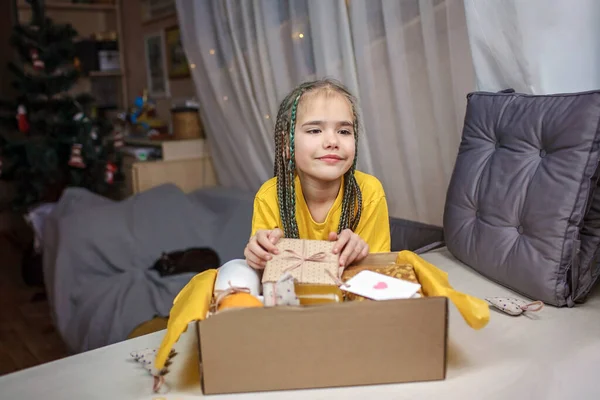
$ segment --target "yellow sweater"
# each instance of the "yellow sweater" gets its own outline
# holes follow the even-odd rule
[[[360,221],[355,233],[368,243],[371,253],[384,252],[390,252],[390,231],[388,210],[384,190],[379,180],[371,175],[356,170],[355,177],[362,193],[362,213]],[[328,240],[329,232],[337,232],[338,225],[340,220],[344,185],[340,185],[340,190],[324,222],[320,223],[314,221],[304,198],[301,185],[298,176],[295,180],[296,200],[296,217],[300,238],[312,240]],[[277,179],[275,176],[263,184],[257,193],[254,202],[254,207],[251,236],[255,234],[257,230],[264,229],[270,230],[278,227],[283,228],[280,216],[277,193]]]

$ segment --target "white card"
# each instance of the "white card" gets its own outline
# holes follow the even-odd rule
[[[346,285],[342,285],[340,289],[365,297],[375,300],[406,299],[415,296],[422,285],[411,282],[395,278],[368,270],[364,270],[346,282]]]

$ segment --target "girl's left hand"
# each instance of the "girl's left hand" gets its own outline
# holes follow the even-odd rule
[[[339,262],[341,267],[345,267],[355,262],[363,260],[369,253],[369,245],[358,235],[349,229],[344,229],[338,237],[337,232],[331,232],[329,235],[329,241],[336,241],[333,251],[336,254],[340,253]]]

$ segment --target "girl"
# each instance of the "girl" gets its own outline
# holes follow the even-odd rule
[[[390,232],[388,211],[384,190],[378,179],[370,175],[356,171],[358,141],[361,124],[358,118],[357,101],[341,84],[329,79],[303,83],[291,92],[283,101],[278,112],[274,135],[276,149],[274,171],[275,176],[262,185],[255,197],[251,237],[244,251],[247,264],[255,269],[263,269],[273,254],[277,254],[276,244],[280,237],[336,241],[333,253],[339,253],[340,266],[345,267],[366,257],[369,252],[390,252]]]

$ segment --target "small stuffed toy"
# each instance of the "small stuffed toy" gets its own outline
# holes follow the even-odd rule
[[[283,275],[276,283],[269,282],[263,283],[264,304],[266,307],[279,306],[299,306],[300,302],[295,292],[295,279],[289,271]]]
[[[531,311],[533,312],[541,310],[543,307],[543,302],[539,301],[528,303],[522,300],[516,298],[496,297],[491,297],[485,299],[490,305],[509,315],[513,316],[517,316],[523,314],[524,312]]]

